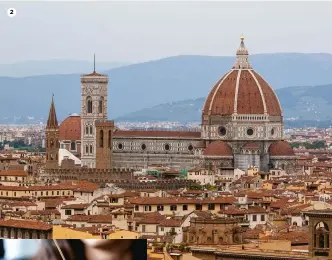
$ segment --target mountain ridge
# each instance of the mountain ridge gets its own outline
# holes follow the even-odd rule
[[[108,94],[108,110],[109,118],[119,118],[130,113],[165,103],[194,99],[207,96],[212,87],[232,66],[235,60],[234,56],[181,55],[137,64],[132,64],[99,72],[106,73],[110,79]],[[52,94],[54,92],[56,109],[60,122],[69,115],[68,114],[80,112],[80,72],[71,74],[53,75],[31,76],[23,78],[0,77],[0,86],[2,90],[0,98],[0,117],[11,117],[17,116],[26,117],[32,117],[43,120],[47,117]],[[328,84],[332,84],[332,54],[291,54],[287,53],[281,54],[275,53],[273,54],[261,54],[251,55],[249,59],[254,69],[276,90],[291,86],[312,86]],[[328,101],[323,100],[327,97],[318,96],[311,100],[317,102],[315,106],[321,106],[321,100],[326,109],[330,109]],[[281,95],[294,101],[294,95],[290,97],[281,91]],[[328,110],[323,113],[328,114]]]

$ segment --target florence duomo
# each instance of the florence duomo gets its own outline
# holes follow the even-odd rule
[[[80,168],[97,169],[106,169],[110,174],[115,171],[122,172],[118,169],[142,169],[152,165],[171,166],[175,169],[191,169],[197,167],[214,169],[216,174],[226,175],[236,168],[246,172],[249,167],[258,167],[262,172],[275,168],[291,171],[294,167],[295,157],[292,147],[283,138],[283,120],[282,109],[276,95],[271,87],[251,66],[248,52],[242,35],[236,54],[236,59],[230,70],[216,82],[207,96],[202,111],[201,131],[130,130],[122,130],[116,127],[114,121],[107,119],[107,100],[109,79],[107,75],[98,74],[95,70],[90,74],[81,75],[81,115],[74,114],[68,117],[59,125],[57,121],[54,100],[52,100],[46,131],[47,141],[47,163],[46,172],[53,172],[69,168],[71,173],[83,170]]]
[[[6,24],[0,28],[3,35],[0,68],[0,109],[0,237],[22,244],[22,253],[6,246],[4,259],[83,259],[182,260],[207,259],[332,260],[332,113],[332,34],[328,34],[332,20],[332,2],[244,2],[228,1],[163,2],[89,1],[77,3],[55,3],[29,5],[28,1],[4,7],[8,12]]]

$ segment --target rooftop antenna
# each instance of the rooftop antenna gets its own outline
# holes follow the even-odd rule
[[[94,56],[94,72],[93,70],[94,74],[96,72],[95,67],[95,53]]]

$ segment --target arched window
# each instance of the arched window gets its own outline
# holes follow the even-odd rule
[[[86,99],[87,114],[88,113],[92,113],[92,99],[89,95]]]
[[[51,152],[50,156],[50,159],[53,160],[53,154]]]
[[[92,136],[93,132],[93,128],[94,127],[90,126],[90,133]]]
[[[105,97],[100,97],[99,103],[98,106],[98,111],[99,113],[103,113],[104,98]]]
[[[53,148],[54,146],[54,142],[52,138],[50,141],[50,148]]]
[[[315,248],[329,248],[329,229],[328,225],[324,222],[319,222],[316,226],[314,232],[314,242]]]
[[[85,151],[87,155],[89,152],[88,144],[87,146],[86,144]]]
[[[99,146],[100,147],[102,148],[104,143],[104,134],[103,130],[100,130],[100,133]]]
[[[93,152],[93,147],[94,146],[90,145],[90,154],[94,153]]]
[[[108,132],[108,147],[111,148],[112,146],[112,132],[110,129]]]
[[[88,134],[89,134],[89,127],[87,125],[85,128],[85,133]]]
[[[75,142],[71,142],[71,150],[76,150],[76,143]]]

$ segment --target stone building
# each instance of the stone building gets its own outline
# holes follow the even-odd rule
[[[46,224],[42,222],[36,221],[25,220],[13,219],[7,220],[0,220],[0,237],[6,239],[6,238],[11,239],[48,239],[52,238],[52,229],[53,229],[52,225]]]
[[[205,219],[197,218],[192,218],[190,221],[190,226],[183,228],[183,242],[192,245],[201,245],[208,244],[206,245],[221,244],[227,244],[242,243],[242,234],[238,225],[238,221],[234,219],[218,218]]]
[[[330,231],[332,228],[332,210],[328,210],[313,210],[305,213],[306,216],[309,217],[309,251],[311,259],[332,259],[332,241]]]
[[[202,112],[202,122],[200,131],[160,131],[124,130],[113,128],[112,137],[112,149],[104,150],[102,167],[116,167],[143,168],[150,164],[166,165],[175,168],[192,168],[198,166],[204,166],[213,169],[222,174],[226,172],[228,174],[236,168],[246,171],[249,166],[258,166],[261,171],[267,171],[272,168],[281,168],[287,170],[292,170],[295,163],[295,155],[289,144],[283,140],[283,117],[281,107],[277,97],[270,85],[250,66],[248,50],[243,43],[245,38],[241,37],[240,45],[236,53],[236,60],[232,68],[222,77],[216,83],[207,96]],[[80,145],[80,164],[94,169],[97,165],[97,153],[98,145],[96,125],[97,120],[107,120],[107,93],[108,77],[95,72],[81,77],[81,115],[70,116],[60,124],[60,145],[64,150],[70,142],[70,151],[78,151]],[[106,153],[109,158],[109,163],[104,164]],[[51,136],[52,131],[50,129],[47,136]]]

